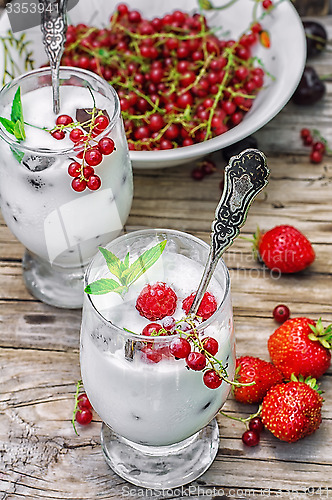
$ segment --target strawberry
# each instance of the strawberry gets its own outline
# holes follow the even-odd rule
[[[321,419],[321,410],[323,399],[321,395],[316,391],[315,379],[297,380],[293,376],[293,380],[287,383],[279,384],[271,388],[263,399],[261,415],[262,422],[269,431],[275,436],[281,440],[286,441],[291,443],[311,434],[320,427]]]
[[[269,389],[274,385],[282,382],[283,378],[281,372],[269,362],[256,357],[248,356],[244,356],[236,359],[236,382],[245,383],[255,382],[255,384],[250,386],[233,386],[233,393],[236,400],[245,403],[260,403],[263,399]]]
[[[143,288],[138,297],[136,303],[136,308],[140,314],[151,321],[157,320],[173,314],[176,308],[177,298],[176,294],[173,289],[163,282],[158,282],[152,285],[148,284]]]
[[[217,303],[216,299],[213,294],[209,293],[210,292],[205,292],[202,300],[197,312],[197,316],[201,317],[204,320],[208,319],[215,312],[217,308]],[[195,297],[196,293],[193,293],[187,297],[183,300],[182,307],[186,314],[188,315],[191,306]]]
[[[301,271],[310,265],[315,260],[315,253],[309,240],[299,231],[295,227],[288,225],[279,225],[262,234],[258,231],[254,236],[254,245],[265,265],[270,269],[276,270],[282,273],[293,273]]]
[[[316,323],[312,320],[305,317],[291,318],[278,327],[268,340],[268,349],[273,364],[278,367],[283,374],[285,378],[289,379],[293,372],[297,376],[301,374],[304,377],[312,376],[318,378],[328,369],[331,359],[331,353],[330,351],[332,339],[332,324],[325,329],[320,318]]]

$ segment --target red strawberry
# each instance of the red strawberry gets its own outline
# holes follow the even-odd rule
[[[261,419],[266,428],[275,436],[281,440],[289,442],[294,442],[312,433],[319,428],[321,421],[321,410],[323,399],[321,395],[315,390],[315,379],[307,380],[306,382],[293,380],[287,383],[276,385],[270,389],[264,398],[262,405]]]
[[[268,268],[276,270],[282,273],[294,273],[302,270],[309,266],[315,259],[315,253],[309,240],[299,231],[295,227],[287,225],[279,225],[261,235],[259,231],[254,237],[255,246],[258,251],[260,256],[264,263]]]
[[[275,331],[270,337],[268,341],[268,348],[271,359],[274,365],[278,367],[283,374],[285,378],[289,379],[293,372],[295,376],[301,375],[304,377],[312,376],[318,378],[328,369],[331,359],[331,354],[332,328],[331,324],[325,330],[320,319],[316,323],[308,318],[302,317],[289,319],[279,327]]]
[[[202,317],[203,321],[207,319],[216,311],[217,307],[217,303],[216,299],[213,294],[206,291],[197,312],[197,316]],[[193,293],[187,297],[183,300],[182,307],[186,314],[188,314],[191,306],[195,297],[196,293]]]
[[[274,385],[282,382],[283,378],[281,372],[269,362],[256,357],[248,356],[244,356],[236,359],[236,382],[245,383],[255,382],[255,384],[248,386],[233,386],[233,393],[236,400],[245,403],[260,403],[263,399],[269,389]]]
[[[136,308],[141,315],[152,321],[154,321],[172,315],[176,309],[177,297],[173,289],[162,282],[158,282],[153,285],[148,284],[143,288],[138,297],[136,303]]]

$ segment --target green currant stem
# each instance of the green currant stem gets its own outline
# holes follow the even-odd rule
[[[229,414],[222,411],[219,411],[219,415],[220,414],[230,419],[238,421],[244,423],[246,426],[248,422],[254,418],[260,416],[262,408],[262,406],[261,404],[258,408],[257,412],[248,416],[247,418],[235,417]]]
[[[79,380],[76,385],[75,402],[72,419],[72,424],[76,435],[78,435],[78,434],[75,423],[75,416],[77,411],[78,405],[78,398],[80,391],[80,389],[82,385],[82,381],[80,380]]]

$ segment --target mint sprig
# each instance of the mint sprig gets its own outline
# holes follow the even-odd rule
[[[132,284],[150,268],[159,258],[163,252],[167,242],[167,240],[163,240],[163,241],[142,253],[132,264],[129,264],[129,254],[128,252],[123,260],[120,259],[110,251],[102,247],[98,247],[105,260],[109,270],[117,279],[117,280],[110,278],[102,278],[90,283],[85,289],[86,294],[101,295],[111,292],[115,292],[121,295],[128,291],[129,286]]]
[[[24,126],[23,112],[21,98],[21,89],[22,88],[18,87],[13,100],[11,112],[11,119],[3,118],[5,117],[0,117],[0,122],[3,126],[10,134],[14,135],[16,139],[20,142],[26,138]]]

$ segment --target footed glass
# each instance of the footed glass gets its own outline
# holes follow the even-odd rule
[[[69,138],[69,129],[63,140],[57,140],[41,127],[55,128],[56,116],[53,112],[52,90],[50,68],[43,68],[25,74],[14,80],[0,91],[0,116],[10,119],[15,94],[20,87],[26,139],[20,141],[1,124],[0,129],[0,196],[2,213],[8,227],[26,249],[23,261],[23,276],[28,290],[37,298],[51,305],[68,308],[82,307],[83,297],[83,280],[86,267],[100,245],[104,245],[120,234],[130,211],[133,191],[131,165],[120,112],[119,99],[113,88],[105,81],[93,73],[76,68],[60,68],[60,114],[70,115],[74,121],[83,122],[90,119],[92,107],[103,112],[109,119],[108,126],[90,138],[90,145],[95,146],[102,137],[109,137],[114,141],[115,149],[112,153],[103,155],[101,163],[93,168],[101,180],[101,188],[93,190],[88,187],[80,192],[74,190],[71,184],[73,179],[68,172],[68,166],[75,161],[82,165],[84,142],[72,142]],[[88,110],[83,119],[76,115],[77,110]]]
[[[182,308],[182,301],[197,289],[209,251],[209,245],[197,238],[179,231],[148,229],[122,235],[105,247],[123,261],[129,253],[129,262],[135,260],[145,251],[166,241],[166,245],[159,259],[131,285],[126,293],[120,294],[112,292],[102,295],[85,294],[84,298],[81,333],[81,370],[84,387],[92,405],[102,420],[101,442],[105,460],[119,476],[136,485],[149,488],[170,488],[183,485],[196,479],[208,469],[217,454],[219,438],[218,428],[215,417],[227,398],[231,385],[224,380],[218,388],[210,389],[203,383],[203,372],[189,369],[185,359],[175,358],[171,352],[173,340],[180,336],[190,340],[190,328],[194,327]],[[217,300],[217,309],[211,317],[194,326],[196,338],[213,337],[218,343],[218,350],[214,356],[224,367],[225,378],[232,380],[235,370],[235,347],[229,275],[224,262],[220,260],[208,289]],[[177,297],[177,305],[171,316],[177,323],[171,335],[142,335],[143,328],[152,322],[141,315],[136,308],[137,297],[146,284],[164,283],[172,288]],[[85,286],[103,278],[113,278],[102,255],[98,253],[88,267],[85,278]],[[191,342],[192,350],[199,351],[195,343]],[[153,322],[163,325],[163,318]],[[188,333],[179,333],[179,328]]]

